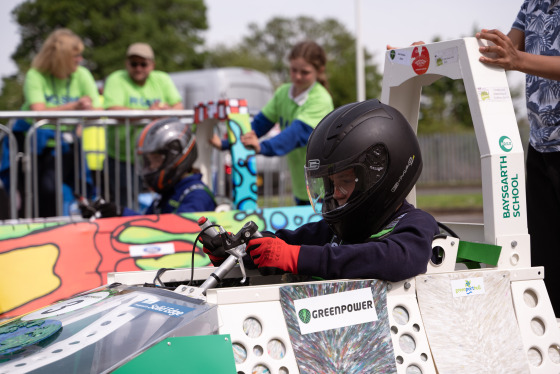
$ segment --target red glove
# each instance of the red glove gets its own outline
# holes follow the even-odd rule
[[[222,245],[220,236],[211,237],[208,235],[201,235],[201,241],[203,244],[203,252],[207,254],[211,262],[215,267],[219,267],[225,260],[229,255],[225,251]]]
[[[203,247],[204,254],[205,253],[206,253],[210,260],[213,265],[213,266],[218,267],[224,262],[227,257],[221,257],[213,255],[211,251],[205,247]]]
[[[282,274],[286,272],[297,274],[297,264],[300,251],[300,246],[290,245],[278,238],[266,237],[256,238],[250,240],[247,246],[247,252],[251,257],[262,275]]]

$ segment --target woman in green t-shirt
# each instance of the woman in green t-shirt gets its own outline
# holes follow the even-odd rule
[[[92,75],[88,70],[80,65],[83,59],[82,54],[84,47],[83,43],[79,37],[69,29],[58,29],[50,34],[33,60],[31,69],[26,74],[24,85],[24,93],[25,101],[22,107],[23,111],[57,111],[101,109],[98,90]],[[40,217],[56,216],[55,180],[54,161],[55,129],[44,126],[36,130],[38,162],[38,180],[39,192],[38,201]],[[62,140],[63,160],[63,187],[72,196],[74,181],[74,165],[73,152],[69,152],[74,145]],[[14,124],[13,131],[18,141],[18,150],[23,152],[25,135],[31,125],[31,121],[20,119]],[[9,161],[2,159],[2,176],[8,175]],[[23,176],[19,175],[18,189],[23,192]],[[4,180],[6,186],[10,185]],[[4,152],[5,158],[8,152]]]

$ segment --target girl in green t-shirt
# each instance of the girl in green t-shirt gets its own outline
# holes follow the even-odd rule
[[[331,112],[334,108],[331,96],[327,89],[327,81],[325,73],[326,55],[323,49],[316,43],[312,41],[304,41],[295,45],[288,56],[291,82],[280,86],[276,91],[273,97],[253,120],[252,125],[252,131],[242,136],[241,141],[245,146],[253,148],[258,153],[268,156],[279,156],[286,155],[290,171],[294,196],[297,205],[309,205],[305,183],[304,168],[307,142],[310,134],[324,116]],[[263,141],[258,140],[273,128],[275,124],[279,125],[281,131],[275,136]],[[227,148],[227,140],[222,143],[218,137],[214,136],[211,140],[211,144],[218,148]]]

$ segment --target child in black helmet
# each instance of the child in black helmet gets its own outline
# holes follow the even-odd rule
[[[345,278],[371,278],[399,281],[425,272],[432,252],[431,244],[434,236],[439,234],[438,224],[432,216],[408,203],[405,199],[418,179],[422,168],[422,160],[416,136],[407,120],[395,109],[375,99],[343,106],[328,114],[318,125],[309,138],[305,167],[309,197],[316,212],[321,212],[323,217],[321,221],[306,224],[295,230],[279,230],[275,234],[250,240],[247,246],[247,252],[263,274],[289,273],[316,276],[326,279]]]
[[[216,207],[213,195],[209,189],[202,181],[202,176],[199,171],[193,168],[193,164],[197,157],[196,137],[191,132],[190,126],[180,122],[178,118],[167,118],[153,121],[144,128],[138,138],[136,147],[139,160],[137,165],[138,173],[148,187],[159,194],[159,198],[155,199],[147,210],[145,214],[179,213],[213,211]],[[101,217],[124,216],[137,215],[138,213],[126,207],[119,208],[113,203],[101,201],[95,202],[93,208],[85,212],[82,208],[82,215],[87,218],[97,211]]]

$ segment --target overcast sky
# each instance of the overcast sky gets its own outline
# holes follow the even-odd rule
[[[356,4],[359,4],[363,44],[373,54],[381,69],[386,45],[407,46],[413,41],[422,40],[428,42],[438,35],[443,40],[455,39],[472,35],[473,28],[497,28],[504,32],[509,31],[522,1],[506,0],[476,0],[460,1],[444,0],[402,1],[390,0],[283,0],[279,1],[263,0],[205,0],[208,9],[207,16],[210,30],[206,34],[207,45],[219,43],[237,43],[247,32],[249,22],[257,22],[261,27],[274,16],[295,17],[301,15],[309,16],[319,20],[334,18],[345,24],[352,33],[356,33]],[[0,15],[0,32],[2,36],[2,46],[0,56],[0,77],[15,73],[16,69],[10,57],[19,43],[20,38],[15,24],[12,20],[10,12],[22,0],[2,0],[2,8]],[[518,80],[516,73],[514,80]]]

